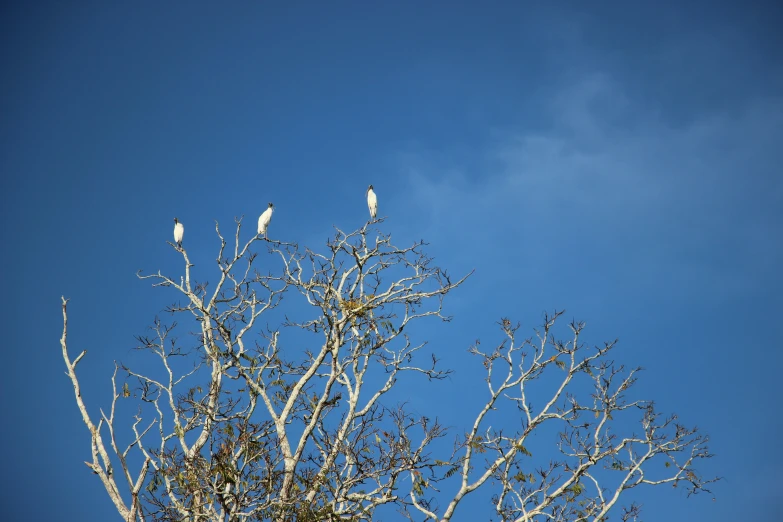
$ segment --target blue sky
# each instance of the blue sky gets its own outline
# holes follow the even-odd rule
[[[556,6],[519,2],[381,3],[343,2],[275,6],[265,2],[65,3],[36,2],[0,7],[0,170],[2,174],[3,276],[7,373],[2,383],[6,406],[2,439],[7,452],[1,512],[12,520],[30,519],[19,497],[33,502],[39,520],[111,520],[115,513],[97,478],[81,463],[89,458],[89,438],[76,408],[60,354],[60,294],[71,298],[72,352],[90,350],[79,368],[85,397],[93,412],[107,403],[113,361],[128,358],[135,339],[169,299],[135,278],[136,271],[177,270],[177,258],[168,245],[174,215],[185,223],[189,251],[207,265],[215,252],[214,219],[229,227],[234,215],[246,214],[252,222],[270,200],[278,207],[272,224],[276,237],[319,248],[334,226],[356,228],[366,220],[364,189],[374,183],[387,229],[401,244],[424,237],[440,263],[454,273],[477,272],[447,304],[455,322],[417,331],[456,372],[449,382],[415,388],[412,405],[459,423],[458,407],[475,396],[482,377],[464,353],[473,340],[499,341],[494,324],[502,315],[521,321],[528,334],[555,307],[587,322],[586,338],[593,344],[620,337],[620,361],[646,368],[636,391],[711,435],[715,458],[701,469],[726,478],[714,488],[717,501],[665,488],[644,494],[646,520],[769,520],[783,508],[778,491],[783,460],[774,446],[781,432],[780,390],[783,241],[783,55],[783,8],[774,2],[661,2],[630,6],[628,2],[558,2]],[[491,513],[472,503],[468,515],[485,520]]]

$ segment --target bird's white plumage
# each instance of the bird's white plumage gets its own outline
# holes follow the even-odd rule
[[[269,207],[263,212],[259,218],[258,223],[258,229],[257,233],[260,235],[262,234],[266,237],[268,227],[272,217],[273,209],[274,208],[272,203],[269,203]]]
[[[375,219],[377,215],[377,197],[373,189],[373,185],[370,185],[367,192],[367,201],[370,214],[372,219]]]
[[[184,236],[184,225],[175,218],[174,236],[174,240],[180,247]]]

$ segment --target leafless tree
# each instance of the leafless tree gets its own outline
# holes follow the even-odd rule
[[[693,466],[709,456],[707,438],[656,412],[650,402],[625,399],[639,370],[627,371],[607,358],[616,343],[590,349],[579,342],[582,323],[571,323],[572,340],[557,341],[551,332],[560,313],[550,316],[535,337],[518,341],[518,326],[503,318],[500,325],[506,340],[487,352],[477,343],[470,350],[486,368],[487,399],[465,433],[451,440],[436,417],[414,416],[401,405],[385,404],[384,397],[406,372],[438,381],[452,373],[421,353],[424,344],[410,338],[408,324],[430,317],[450,320],[443,313],[443,298],[468,278],[453,279],[426,255],[423,241],[402,249],[374,228],[382,219],[347,234],[338,229],[323,253],[256,236],[242,243],[240,218],[231,246],[215,225],[219,242],[217,283],[197,283],[186,249],[172,243],[183,259],[183,276],[173,277],[158,273],[138,277],[174,291],[179,301],[166,308],[171,321],[156,319],[148,335],[138,337],[138,348],[156,356],[158,370],[139,372],[118,362],[113,375],[111,409],[92,418],[82,398],[75,369],[87,350],[71,360],[67,348],[67,300],[63,298],[62,352],[82,418],[91,435],[92,459],[84,463],[99,477],[123,520],[254,521],[372,520],[377,508],[395,509],[411,520],[453,520],[464,497],[480,488],[491,492],[493,513],[501,520],[604,520],[626,490],[642,485],[674,484],[699,493],[714,479],[703,479]],[[558,435],[549,441],[558,458],[535,459],[529,448],[530,434],[555,425]],[[119,434],[119,411],[131,403],[134,411],[126,434]],[[639,505],[620,507],[622,520],[635,520]],[[492,429],[494,425],[516,424],[514,429]]]

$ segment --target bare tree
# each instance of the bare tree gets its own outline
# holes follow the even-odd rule
[[[706,437],[656,413],[651,402],[625,399],[638,370],[625,371],[607,358],[615,343],[590,349],[579,343],[582,323],[571,323],[572,340],[558,342],[551,333],[560,312],[548,317],[537,337],[517,342],[517,326],[505,318],[500,325],[507,340],[486,353],[476,344],[470,350],[486,367],[487,400],[466,432],[449,445],[446,430],[435,417],[414,416],[402,405],[385,403],[383,398],[406,373],[437,380],[449,375],[434,356],[427,358],[420,353],[424,345],[410,338],[408,324],[430,317],[449,320],[443,313],[443,298],[468,278],[453,279],[426,255],[423,241],[402,248],[368,226],[384,222],[378,219],[351,233],[336,230],[323,253],[256,236],[242,243],[240,218],[231,247],[215,225],[219,241],[217,284],[197,283],[186,249],[172,243],[185,262],[182,277],[138,274],[140,278],[174,290],[179,300],[167,308],[170,322],[156,319],[148,335],[138,337],[138,348],[156,356],[159,370],[140,372],[118,363],[112,378],[113,395],[108,415],[102,409],[96,425],[83,401],[75,369],[86,350],[72,360],[67,351],[67,299],[63,299],[62,351],[81,415],[91,435],[92,459],[84,463],[99,477],[123,520],[257,521],[371,520],[380,506],[392,507],[412,520],[453,520],[463,498],[480,488],[491,492],[494,513],[501,520],[603,520],[626,490],[642,485],[687,485],[690,493],[701,492],[713,479],[703,479],[693,466],[709,456]],[[535,459],[527,446],[530,435],[552,424],[560,431],[551,444],[558,458]],[[117,433],[123,423],[116,412],[133,402],[135,413],[124,436]],[[622,520],[635,520],[639,506],[622,507]],[[488,427],[496,416],[496,427],[514,419],[518,427],[509,431]],[[622,417],[637,412],[637,428],[618,434],[632,424]],[[546,395],[530,390],[539,383],[550,386]],[[278,325],[272,329],[261,320],[262,315]],[[253,248],[266,246],[262,255]]]

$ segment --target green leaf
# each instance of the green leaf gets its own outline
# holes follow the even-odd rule
[[[448,470],[445,474],[445,478],[448,478],[452,476],[458,471],[459,471],[460,466],[458,465],[454,465],[453,467]]]
[[[529,457],[532,457],[532,454],[520,443],[519,443],[515,445],[515,448],[523,454]]]
[[[156,474],[153,477],[150,481],[146,488],[149,492],[154,492],[161,483],[162,485],[162,480],[160,476]]]

